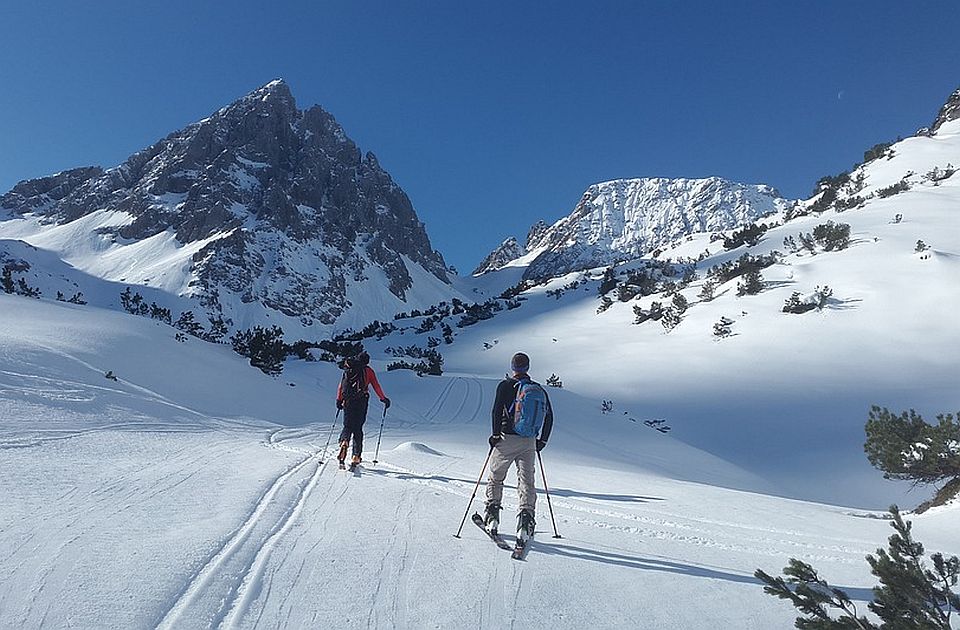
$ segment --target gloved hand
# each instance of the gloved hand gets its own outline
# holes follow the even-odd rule
[[[493,448],[503,439],[501,435],[492,435],[488,438],[488,442],[491,448]]]
[[[538,453],[544,449],[546,447],[547,443],[546,441],[540,439],[536,439],[536,449]]]
[[[387,409],[389,409],[391,405],[391,402],[389,398],[385,397],[381,400],[386,410]]]
[[[343,404],[343,400],[338,399],[336,402],[336,405],[338,410],[342,410],[344,405]]]

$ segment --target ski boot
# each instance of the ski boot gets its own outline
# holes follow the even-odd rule
[[[350,471],[355,471],[362,460],[360,455],[354,454],[352,457],[351,462],[349,468]]]
[[[518,516],[517,537],[519,541],[523,541],[524,543],[533,537],[535,529],[535,520],[533,511],[524,509],[519,512]]]
[[[486,530],[491,534],[496,535],[499,524],[499,516],[501,508],[500,504],[492,502],[488,502],[485,507],[484,516],[484,525]]]
[[[340,449],[337,457],[340,469],[344,468],[344,464],[349,446],[349,441],[340,441]]]

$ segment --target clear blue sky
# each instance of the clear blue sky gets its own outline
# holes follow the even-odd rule
[[[464,274],[507,235],[522,236],[540,217],[551,222],[570,212],[589,183],[623,177],[716,175],[749,183],[769,183],[791,197],[807,196],[818,176],[847,169],[874,143],[907,135],[930,122],[948,95],[960,85],[960,4],[955,0],[914,3],[900,1],[508,2],[411,1],[225,2],[29,2],[0,4],[0,190],[22,180],[89,163],[112,167],[136,151],[278,76],[287,79],[301,108],[318,103],[334,115],[363,150],[372,150],[410,196],[437,249]]]

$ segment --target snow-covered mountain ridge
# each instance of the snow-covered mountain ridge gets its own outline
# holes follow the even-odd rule
[[[956,383],[960,381],[960,333],[951,316],[960,306],[960,179],[954,166],[960,163],[960,117],[929,131],[887,146],[840,179],[830,203],[822,203],[824,192],[761,220],[766,226],[753,242],[728,249],[710,233],[692,234],[664,246],[657,259],[636,258],[614,265],[609,283],[604,280],[605,267],[577,271],[540,281],[520,294],[524,305],[458,331],[455,344],[440,347],[448,370],[492,376],[502,372],[512,352],[521,347],[534,357],[540,379],[556,372],[567,388],[597,400],[612,400],[634,418],[665,418],[680,438],[778,482],[789,495],[847,504],[882,505],[896,499],[906,504],[920,502],[881,477],[863,457],[864,423],[871,404],[897,410],[916,409],[928,419],[956,408]],[[516,263],[471,279],[475,293],[492,297],[521,280],[527,265],[522,257]],[[758,293],[749,293],[736,261],[745,256],[748,265],[759,265]],[[831,227],[850,235],[844,247],[825,246],[813,236]],[[800,314],[783,311],[795,296],[803,304],[823,296],[822,306]]]
[[[770,186],[741,184],[715,177],[700,179],[643,178],[614,180],[591,185],[584,193],[572,213],[548,227],[533,227],[522,250],[514,239],[509,239],[489,256],[473,273],[480,274],[512,265],[526,265],[525,278],[545,278],[645,256],[675,240],[693,234],[729,230],[749,224],[764,216],[781,211],[793,205]]]
[[[17,239],[54,252],[78,269],[106,281],[158,288],[187,305],[225,318],[236,329],[269,322],[323,333],[336,324],[347,325],[451,296],[444,259],[434,250],[408,198],[368,151],[364,156],[331,115],[318,106],[299,111],[287,85],[278,79],[258,89],[230,105],[135,154],[115,168],[86,167],[20,183],[0,198],[0,238]]]

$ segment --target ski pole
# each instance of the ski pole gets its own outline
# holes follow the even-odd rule
[[[333,422],[330,429],[326,443],[322,452],[320,463],[321,464],[323,463],[333,432],[336,426],[339,415],[341,410],[338,409]]]
[[[465,513],[457,532],[454,536],[460,539],[460,534],[469,512],[486,468],[493,451],[493,447],[491,446],[482,468],[473,492],[471,496]]]
[[[376,450],[375,457],[373,461],[373,465],[378,463],[378,457],[381,440],[384,423],[387,411],[387,407],[384,405],[384,409],[378,436],[378,440]]]
[[[549,492],[546,479],[541,455],[539,451],[537,451],[537,455],[540,465],[544,486],[546,496],[553,526],[555,534],[552,538],[563,538],[558,533]]]

